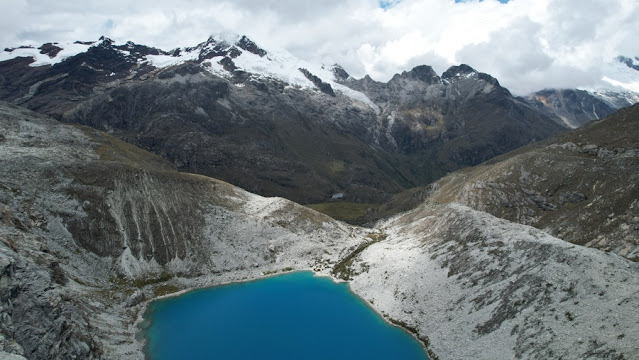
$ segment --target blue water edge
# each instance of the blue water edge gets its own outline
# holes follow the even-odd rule
[[[147,333],[147,355],[153,360],[176,359],[308,359],[405,359],[428,359],[421,344],[405,331],[386,322],[364,302],[350,291],[347,284],[334,282],[328,278],[314,276],[312,272],[296,272],[245,283],[238,283],[193,291],[180,296],[156,301],[150,304],[146,318],[151,321]]]

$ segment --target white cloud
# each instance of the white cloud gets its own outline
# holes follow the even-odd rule
[[[229,1],[188,0],[179,2],[166,0],[113,0],[109,1],[51,0],[16,0],[3,5],[3,11],[0,15],[0,45],[4,47],[53,41],[92,40],[104,34],[119,42],[130,40],[167,49],[198,44],[212,33],[229,31],[247,35],[266,48],[279,47],[285,48],[302,59],[314,62],[339,62],[354,76],[360,77],[368,73],[377,80],[386,81],[394,74],[420,64],[432,65],[440,74],[448,66],[463,62],[497,77],[503,85],[520,94],[550,86],[568,87],[589,86],[600,80],[602,66],[618,54],[639,56],[639,43],[635,38],[639,30],[639,3],[635,0],[512,0],[506,4],[491,0],[457,3],[453,0],[422,0],[384,1],[385,9],[381,9],[379,0],[239,0]]]

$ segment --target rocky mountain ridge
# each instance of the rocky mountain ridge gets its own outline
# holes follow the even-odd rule
[[[406,154],[418,153],[436,148],[437,161],[450,165],[447,171],[469,165],[475,165],[499,154],[547,137],[563,129],[548,116],[542,115],[501,86],[497,80],[487,74],[479,72],[466,64],[450,68],[439,77],[430,66],[421,66],[394,76],[387,84],[376,82],[368,77],[360,80],[348,79],[343,82],[370,97],[382,110],[380,116],[386,124],[386,131],[393,135],[387,138],[389,147]]]
[[[565,125],[571,128],[577,128],[592,120],[602,119],[616,110],[639,102],[639,69],[638,60],[623,56],[619,56],[604,66],[602,80],[603,84],[598,87],[586,89],[546,89],[536,92],[525,97],[528,102],[542,111],[549,113],[562,120]]]
[[[52,65],[30,66],[39,64],[29,57],[16,57],[0,62],[0,98],[52,116],[65,122],[85,124],[111,133],[131,143],[161,155],[179,170],[214,176],[260,194],[282,196],[303,203],[324,201],[341,192],[349,202],[379,202],[404,189],[429,183],[458,168],[477,164],[497,155],[564,130],[553,114],[541,112],[499,85],[498,81],[465,65],[451,68],[440,77],[424,65],[398,75],[385,84],[368,79],[354,80],[340,67],[323,67],[303,62],[284,51],[266,51],[245,37],[227,40],[212,37],[198,46],[167,52],[130,43],[120,46],[107,39],[91,45],[74,44],[87,49],[62,59],[64,51],[57,52]],[[17,56],[21,48],[8,53]]]
[[[552,114],[562,120],[567,127],[573,128],[577,128],[585,124],[590,121],[602,119],[619,109],[639,102],[639,94],[628,91],[622,91],[616,92],[608,90],[598,91],[591,91],[575,89],[545,89],[525,97],[528,102],[542,111]]]

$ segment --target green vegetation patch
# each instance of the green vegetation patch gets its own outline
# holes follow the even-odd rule
[[[348,222],[352,222],[366,215],[369,210],[378,206],[377,204],[343,202],[332,202],[313,204],[305,205],[314,210],[329,216],[334,219]]]
[[[341,160],[336,160],[329,163],[328,167],[331,174],[334,175],[344,172],[347,170],[348,166],[346,162]]]
[[[362,242],[348,255],[340,261],[335,265],[332,271],[333,275],[343,280],[348,281],[352,279],[353,272],[351,268],[352,262],[354,258],[355,258],[368,247],[373,244],[377,242],[385,240],[387,237],[387,235],[383,233],[371,233],[367,236],[372,240]]]
[[[133,167],[148,166],[154,168],[167,170],[172,168],[170,164],[159,156],[142,149],[103,132],[97,131],[93,129],[78,125],[77,127],[81,129],[85,135],[89,136],[97,145],[96,152],[102,161],[110,161],[125,164]]]
[[[112,284],[122,286],[133,286],[137,288],[141,289],[148,285],[152,285],[166,282],[173,277],[167,272],[163,272],[156,276],[143,277],[132,279],[128,278],[124,276],[120,275],[111,276],[110,281]]]
[[[163,296],[169,294],[174,293],[180,290],[177,286],[169,284],[164,284],[154,287],[153,292],[155,297]]]

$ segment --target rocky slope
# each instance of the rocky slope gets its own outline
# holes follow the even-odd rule
[[[65,121],[80,123],[109,131],[128,141],[159,154],[168,159],[180,170],[216,176],[256,193],[285,196],[300,201],[319,201],[341,191],[348,193],[351,199],[366,200],[382,198],[403,188],[394,174],[386,154],[369,146],[376,125],[373,113],[366,105],[354,103],[346,96],[334,97],[318,92],[288,88],[286,84],[275,80],[248,81],[242,86],[236,86],[196,65],[187,64],[165,70],[156,77],[142,82],[119,87],[108,93],[88,101],[65,115]]]
[[[637,302],[639,265],[619,256],[570,244],[534,228],[512,223],[457,204],[438,205],[426,204],[411,212],[380,224],[387,238],[368,247],[352,259],[350,268],[351,288],[385,314],[429,339],[431,350],[441,359],[632,359],[639,349]]]
[[[336,193],[344,193],[346,201],[379,202],[404,189],[428,183],[458,168],[477,164],[499,154],[562,131],[553,114],[541,112],[521,99],[515,98],[493,78],[464,65],[451,68],[440,77],[429,67],[421,66],[396,76],[387,83],[379,83],[367,78],[355,81],[340,67],[323,67],[303,62],[282,51],[266,51],[245,37],[229,40],[212,37],[197,46],[168,52],[130,43],[118,46],[107,38],[90,45],[75,44],[78,53],[32,49],[7,49],[0,57],[0,97],[67,122],[85,124],[110,133],[167,159],[179,170],[214,176],[259,194],[283,196],[303,203],[324,201]]]
[[[418,66],[410,71],[395,75],[388,83],[379,83],[368,77],[358,80],[347,77],[343,83],[366,94],[381,110],[380,119],[387,134],[384,145],[400,153],[418,156],[423,159],[435,158],[442,174],[465,166],[478,164],[497,155],[545,138],[563,130],[551,117],[541,113],[514,96],[490,75],[476,71],[469,66],[463,64],[449,68],[440,78],[430,66]]]
[[[69,358],[142,358],[141,344],[135,340],[140,303],[166,291],[257,277],[269,272],[306,268],[328,271],[330,265],[365,239],[368,231],[352,228],[313,211],[279,198],[262,198],[220,181],[174,171],[163,159],[89,128],[70,126],[14,106],[0,104],[0,249],[1,351],[36,359]]]
[[[430,353],[441,359],[474,358],[632,358],[639,350],[639,323],[635,310],[639,304],[639,265],[617,255],[569,244],[534,228],[503,220],[458,204],[438,205],[428,200],[414,210],[381,223],[375,230],[351,227],[281,198],[262,198],[218,180],[172,170],[165,160],[91,128],[67,125],[15,106],[0,103],[0,313],[0,357],[19,359],[92,358],[142,359],[143,355],[138,324],[147,303],[155,297],[175,291],[256,278],[278,271],[304,269],[349,279],[352,289],[388,318],[405,326],[429,344]]]
[[[436,203],[456,202],[511,221],[534,226],[567,241],[616,253],[635,261],[639,260],[639,191],[636,186],[639,172],[639,104],[617,112],[605,119],[590,123],[580,129],[562,134],[539,144],[529,146],[501,156],[479,166],[454,173],[426,188],[412,190],[402,194],[370,216],[382,217],[414,207],[426,200]]]

